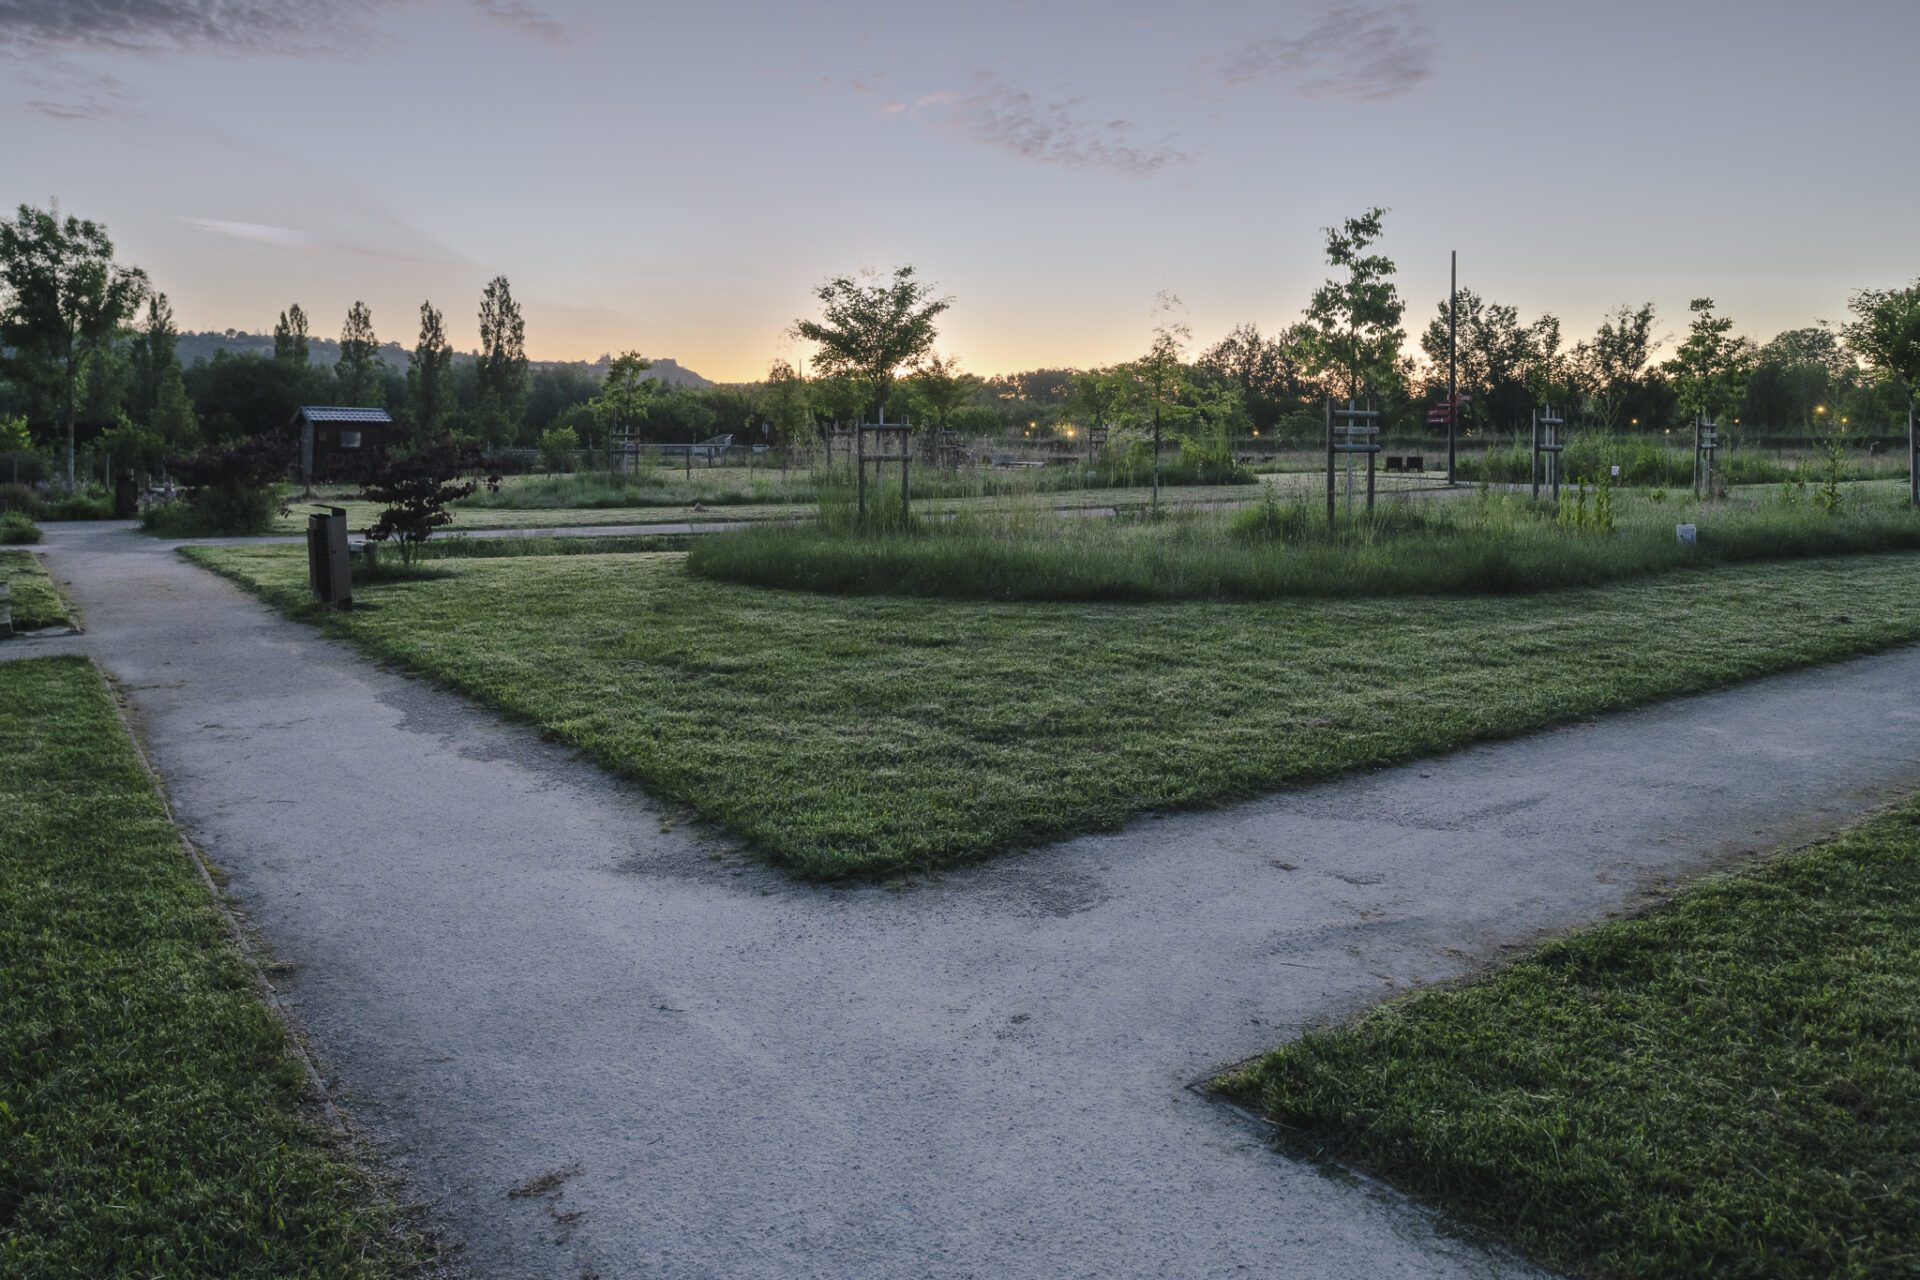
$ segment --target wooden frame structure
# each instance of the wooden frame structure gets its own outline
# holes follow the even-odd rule
[[[1350,397],[1347,407],[1336,409],[1330,396],[1326,402],[1327,485],[1326,489],[1329,530],[1336,525],[1336,458],[1346,455],[1346,495],[1347,515],[1351,518],[1353,507],[1353,455],[1366,455],[1366,509],[1370,514],[1374,508],[1376,485],[1376,458],[1383,450],[1378,441],[1380,412],[1359,409],[1355,400]]]
[[[867,513],[867,467],[872,464],[876,469],[892,461],[900,463],[901,485],[901,514],[903,523],[910,518],[910,468],[912,456],[912,426],[910,422],[886,423],[884,407],[880,413],[880,421],[872,423],[861,422],[855,429],[855,459],[857,478],[857,507],[859,519],[864,523]],[[875,452],[868,452],[867,442],[870,435],[874,438]]]
[[[1532,431],[1533,438],[1532,483],[1532,500],[1539,501],[1544,476],[1550,477],[1552,499],[1557,503],[1560,495],[1561,477],[1560,457],[1566,445],[1559,434],[1565,420],[1555,414],[1550,404],[1533,412]]]

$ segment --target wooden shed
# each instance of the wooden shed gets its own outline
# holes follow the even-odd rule
[[[308,484],[353,478],[367,458],[385,449],[394,423],[385,409],[337,406],[302,406],[296,413],[293,424],[301,442],[300,464],[302,481]]]

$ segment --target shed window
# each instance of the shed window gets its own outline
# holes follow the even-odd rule
[[[357,430],[347,430],[343,429],[338,433],[339,449],[358,449],[361,444],[361,432]]]

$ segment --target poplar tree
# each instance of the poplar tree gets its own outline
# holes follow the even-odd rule
[[[427,301],[421,304],[421,326],[418,344],[411,358],[407,372],[409,412],[416,431],[422,438],[431,439],[443,433],[453,404],[451,369],[451,349],[445,334],[442,314]]]
[[[479,412],[482,435],[493,443],[506,444],[518,435],[524,416],[528,390],[528,363],[525,351],[525,326],[519,304],[512,297],[508,278],[498,275],[485,287],[479,312],[480,346],[477,371],[480,401]]]
[[[280,314],[274,330],[274,357],[277,362],[305,369],[309,359],[308,324],[307,316],[297,302]]]
[[[348,406],[377,407],[382,399],[377,340],[368,309],[363,301],[356,300],[351,306],[340,336],[340,357],[335,369],[335,378],[341,403]]]

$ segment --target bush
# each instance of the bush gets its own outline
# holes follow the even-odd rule
[[[149,507],[143,514],[143,526],[150,531],[176,536],[229,536],[259,534],[270,530],[276,514],[284,509],[281,480],[293,458],[293,440],[283,433],[263,433],[230,445],[210,446],[192,457],[172,460],[169,467],[185,487],[183,500]]]
[[[548,473],[565,472],[572,470],[573,453],[580,447],[577,433],[571,427],[554,427],[543,432],[539,440],[539,448],[544,468]]]
[[[42,540],[41,530],[25,515],[12,509],[0,514],[0,545],[18,545],[38,543]]]
[[[448,504],[473,494],[483,483],[490,492],[499,489],[498,470],[476,445],[443,440],[422,447],[404,456],[380,456],[371,461],[360,476],[361,498],[383,505],[383,511],[365,533],[370,545],[393,540],[398,545],[403,563],[411,565],[416,549],[427,540],[435,529],[453,522]]]
[[[24,484],[0,484],[0,508],[39,522],[108,519],[112,517],[112,498],[102,490],[92,488],[63,493],[47,493],[38,491]]]

